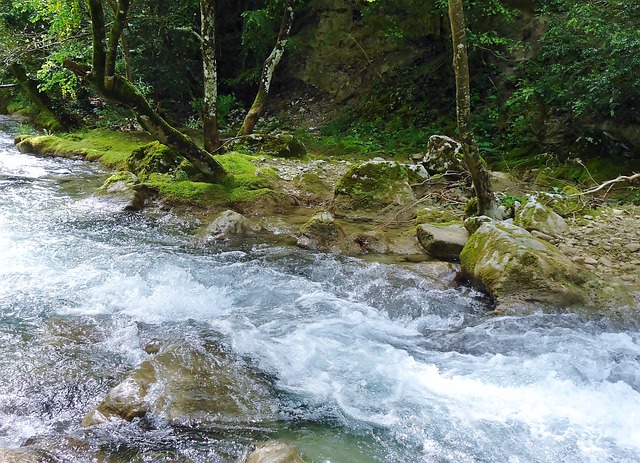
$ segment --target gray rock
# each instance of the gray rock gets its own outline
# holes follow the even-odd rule
[[[628,251],[634,253],[640,251],[640,244],[638,243],[630,243],[624,246],[624,248]]]
[[[634,300],[624,287],[611,283],[605,282],[582,266],[575,264],[550,244],[533,236],[526,230],[518,226],[501,223],[485,223],[471,236],[460,257],[462,271],[479,287],[487,291],[498,302],[497,313],[523,313],[543,307],[548,311],[567,310],[589,313],[597,312],[612,313],[624,307],[635,307]]]
[[[466,171],[463,159],[463,154],[462,145],[458,142],[448,137],[440,135],[434,135],[429,138],[427,152],[422,162],[426,169],[431,174],[460,173]]]
[[[428,254],[439,259],[450,260],[459,260],[460,253],[468,241],[469,234],[465,228],[461,225],[422,224],[417,227],[417,233],[418,241]]]
[[[208,226],[205,231],[205,239],[217,241],[264,235],[270,233],[264,227],[236,212],[231,210],[227,210],[219,214]]]
[[[0,462],[5,463],[53,463],[57,461],[54,457],[44,450],[27,447],[23,448],[11,449],[0,448]]]

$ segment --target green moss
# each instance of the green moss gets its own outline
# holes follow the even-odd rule
[[[350,198],[350,207],[354,209],[368,210],[389,204],[388,199],[393,196],[397,189],[399,184],[408,184],[408,175],[406,170],[401,164],[390,162],[366,162],[353,165],[338,182],[335,187],[335,196],[343,195]]]
[[[166,200],[171,203],[204,205],[211,204],[226,204],[228,200],[228,191],[224,186],[215,184],[185,180],[181,181],[176,181],[172,175],[153,173],[147,178],[144,185],[155,190]]]
[[[435,224],[445,224],[460,223],[460,219],[458,215],[452,211],[428,208],[423,208],[417,212],[417,216],[415,222],[416,225],[424,224],[428,223]]]
[[[52,135],[31,137],[22,141],[20,145],[22,150],[44,155],[66,157],[81,157],[91,160],[98,160],[109,167],[120,168],[125,168],[127,159],[133,150],[150,141],[150,137],[146,134],[136,133],[126,133],[101,129],[91,130],[92,131],[63,134],[56,136]]]
[[[147,177],[153,173],[164,173],[166,174],[173,173],[182,165],[183,157],[176,151],[156,141],[134,149],[126,159],[125,164],[127,169],[143,178]]]
[[[256,190],[268,188],[273,188],[277,180],[277,176],[275,172],[272,168],[259,168],[252,164],[260,158],[253,156],[236,152],[231,152],[223,155],[216,156],[216,158],[222,165],[225,169],[233,175],[234,179],[232,187],[250,190]]]

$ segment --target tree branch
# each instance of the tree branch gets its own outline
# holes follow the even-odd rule
[[[607,187],[616,183],[625,182],[633,182],[640,179],[640,173],[636,173],[630,176],[620,176],[614,179],[605,182],[594,188],[581,192],[569,195],[567,197],[572,197],[581,196],[594,193],[599,191]]]

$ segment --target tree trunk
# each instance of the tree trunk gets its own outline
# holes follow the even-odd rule
[[[263,67],[258,91],[254,101],[244,120],[243,125],[238,135],[248,135],[252,133],[259,119],[264,111],[270,88],[271,83],[275,69],[279,63],[284,53],[286,45],[290,32],[293,20],[293,9],[291,5],[291,1],[287,1],[281,25],[276,44],[270,55],[265,61]]]
[[[28,77],[27,73],[22,65],[16,63],[9,65],[9,69],[12,73],[20,85],[40,111],[46,114],[52,120],[57,122],[58,127],[54,127],[53,130],[62,130],[69,127],[70,121],[64,116],[58,116],[54,111],[52,102],[48,95],[40,90],[36,81]]]
[[[449,0],[449,17],[451,26],[453,47],[453,67],[455,72],[456,88],[456,106],[458,131],[463,147],[465,162],[470,172],[478,202],[478,214],[495,217],[497,213],[497,207],[488,172],[483,165],[473,133],[471,122],[470,95],[470,82],[465,25],[464,13],[462,0]]]
[[[141,92],[126,78],[115,74],[115,59],[118,45],[127,20],[129,0],[118,0],[116,19],[111,26],[108,44],[109,49],[105,49],[106,25],[101,0],[88,0],[90,9],[93,45],[92,66],[86,66],[66,59],[64,66],[92,85],[101,96],[115,103],[124,105],[133,111],[143,127],[160,142],[177,150],[212,182],[221,183],[229,181],[229,176],[220,163],[207,152],[201,149],[188,137],[173,127],[154,110]]]
[[[203,64],[204,88],[204,105],[202,118],[203,124],[205,149],[210,152],[214,152],[220,148],[220,139],[217,118],[217,72],[216,49],[216,8],[217,0],[200,0],[201,18],[201,51]]]

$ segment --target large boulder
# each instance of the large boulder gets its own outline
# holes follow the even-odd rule
[[[462,145],[458,142],[449,137],[440,135],[434,135],[429,138],[427,148],[427,152],[422,161],[423,165],[430,174],[459,174],[465,172],[466,170],[463,158],[463,152]]]
[[[219,213],[214,220],[209,224],[205,231],[205,239],[218,241],[234,239],[239,239],[249,237],[254,237],[268,234],[269,232],[261,225],[232,210],[229,210]]]
[[[529,231],[535,230],[551,236],[556,236],[566,231],[568,228],[566,221],[551,208],[537,201],[536,197],[532,196],[516,211],[513,223]]]
[[[469,234],[463,225],[456,224],[422,224],[417,227],[417,233],[418,241],[428,254],[438,259],[458,261],[460,255],[469,238]]]
[[[299,247],[316,251],[337,253],[342,252],[347,252],[349,248],[347,236],[342,227],[335,219],[331,213],[326,211],[319,211],[307,222],[300,228],[300,235],[297,242]]]
[[[111,390],[96,408],[87,413],[82,422],[85,427],[115,420],[131,420],[144,417],[166,420],[173,425],[188,426],[195,424],[228,425],[241,425],[275,419],[276,411],[270,408],[275,401],[267,380],[241,360],[230,355],[217,347],[197,348],[181,344],[167,346],[152,358],[143,362],[122,382]]]
[[[285,443],[275,441],[271,441],[257,447],[254,451],[241,461],[243,463],[304,463],[293,446]]]
[[[412,206],[416,201],[415,195],[409,183],[409,177],[405,167],[395,162],[390,162],[383,160],[372,160],[354,165],[340,178],[335,187],[334,196],[331,206],[331,211],[339,217],[347,217],[354,220],[370,220],[376,218],[384,218],[398,214],[398,218],[408,218],[413,217],[414,213]]]
[[[59,461],[47,452],[43,450],[26,447],[25,448],[13,449],[0,448],[0,462],[5,463],[53,463]]]
[[[460,255],[462,271],[478,286],[484,289],[497,301],[497,313],[519,313],[542,309],[549,311],[568,309],[573,311],[589,313],[600,311],[613,313],[616,309],[635,305],[628,291],[621,286],[606,282],[584,268],[574,263],[552,245],[535,237],[525,229],[508,223],[487,222],[482,224],[471,237]]]

